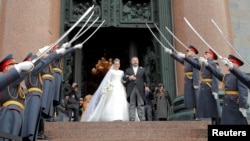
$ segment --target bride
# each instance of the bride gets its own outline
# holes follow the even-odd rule
[[[112,66],[103,79],[98,88],[95,92],[91,99],[85,112],[82,116],[81,118],[81,122],[102,121],[129,121],[129,118],[128,103],[126,99],[126,93],[125,88],[122,82],[122,78],[124,74],[123,70],[119,70],[120,66],[120,60],[116,58],[113,62]]]

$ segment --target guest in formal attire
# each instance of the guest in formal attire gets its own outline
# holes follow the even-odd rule
[[[131,67],[127,68],[123,77],[123,79],[127,84],[127,99],[129,102],[129,115],[130,121],[135,121],[136,115],[136,110],[140,121],[145,121],[145,111],[144,107],[146,103],[145,100],[146,102],[145,92],[150,92],[149,85],[150,87],[150,83],[149,78],[144,68],[139,66],[139,61],[138,57],[132,57],[131,60]]]

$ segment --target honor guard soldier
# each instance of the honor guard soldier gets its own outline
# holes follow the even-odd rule
[[[208,70],[204,64],[197,63],[196,61],[193,61],[185,56],[185,54],[179,53],[177,55],[183,58],[194,67],[200,70],[201,77],[200,78],[201,83],[200,85],[198,102],[197,113],[198,118],[211,118],[212,125],[218,125],[220,121],[219,113],[220,111],[220,107],[218,107],[218,98],[219,84],[219,80]],[[210,48],[209,51],[205,52],[204,58],[207,59],[208,64],[210,64],[213,68],[217,68],[219,70],[218,64],[216,61],[218,58],[216,54]]]
[[[53,68],[54,74],[53,73],[54,79],[53,87],[54,89],[54,97],[53,101],[54,113],[54,117],[55,119],[56,111],[56,105],[57,107],[60,103],[62,96],[61,97],[62,91],[62,86],[63,76],[62,72],[63,66],[61,58],[63,58],[65,55],[70,54],[76,50],[77,49],[81,49],[82,47],[82,45],[80,44],[75,45],[74,47],[69,47],[72,46],[68,43],[64,43],[62,46],[62,48],[67,48],[65,54],[60,54],[54,59],[52,63],[51,63]]]
[[[197,111],[196,111],[198,104],[199,88],[200,78],[200,74],[199,69],[196,68],[192,66],[192,65],[185,61],[185,59],[180,57],[175,53],[173,53],[171,49],[166,48],[165,51],[166,52],[170,54],[172,58],[173,58],[180,63],[184,65],[184,70],[185,74],[184,81],[184,104],[185,108],[193,108],[193,119],[194,119],[198,120],[197,115]],[[194,57],[198,54],[198,50],[192,45],[190,45],[187,51],[186,58],[187,58],[197,63],[199,63],[197,57]]]
[[[239,69],[239,67],[238,67],[233,63],[226,58],[223,58],[222,61],[222,63],[226,65],[229,69],[229,71],[233,74],[243,83],[250,89],[250,76],[246,74],[246,73]],[[241,63],[242,61],[242,65],[244,64],[242,60]],[[235,62],[237,62],[236,60]]]
[[[8,85],[0,91],[0,105],[2,105],[2,107],[0,107],[0,131],[3,132],[18,136],[20,136],[21,129],[23,121],[23,112],[25,107],[24,103],[25,99],[25,95],[22,88],[20,84],[26,75],[25,74],[33,68],[33,63],[29,62],[24,62],[17,64],[16,63],[14,59],[12,54],[8,54],[0,63],[0,71],[4,73],[0,76],[5,75],[9,80],[10,81],[1,82],[1,85],[5,83],[11,84],[8,87]],[[4,140],[6,139],[0,138],[0,140]]]
[[[15,65],[14,68],[12,68],[5,72],[2,72],[1,76],[0,74],[0,91],[1,91],[5,88],[10,84],[13,83],[13,82],[21,77],[21,72],[28,72],[32,70],[34,66],[32,62],[28,61],[24,61],[26,62],[22,62]],[[1,66],[6,66],[3,63],[5,62],[1,62]],[[1,70],[3,70],[2,67]]]
[[[53,89],[54,79],[53,74],[54,72],[51,63],[45,66],[44,67],[41,72],[42,81],[43,86],[42,87],[43,95],[42,93],[41,108],[41,112],[39,124],[37,138],[40,139],[44,139],[48,137],[44,135],[44,125],[45,119],[50,119],[53,115],[53,102],[54,92],[53,94],[54,88]],[[57,46],[54,46],[50,52],[51,53],[52,51],[57,49]]]
[[[247,107],[248,109],[248,102],[247,104],[248,96],[248,89],[236,76],[231,73],[225,75],[212,66],[203,58],[201,58],[201,61],[205,64],[209,71],[213,73],[219,80],[223,82],[223,88],[225,92],[224,98],[223,99],[223,103],[221,121],[221,125],[247,125],[248,123],[246,117],[247,117],[246,112]],[[229,55],[227,59],[235,65],[235,66],[239,67],[243,65],[244,64],[241,60],[234,56],[233,55]],[[226,57],[221,61],[223,62],[227,61]]]
[[[35,54],[32,58],[32,60],[38,57],[42,54],[44,55],[43,58],[35,62],[35,66],[34,68],[29,74],[26,80],[25,81],[26,86],[28,90],[28,94],[26,96],[26,107],[24,113],[24,122],[22,128],[22,136],[27,140],[33,141],[36,140],[37,131],[39,124],[41,112],[41,99],[43,92],[43,88],[42,90],[43,83],[42,79],[41,72],[44,68],[46,66],[50,63],[51,63],[54,58],[57,54],[62,54],[65,52],[65,48],[62,48],[57,50],[53,53],[49,55],[48,54],[44,54],[49,48],[49,46],[46,46],[38,50],[37,57]]]

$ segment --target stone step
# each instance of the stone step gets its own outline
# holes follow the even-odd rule
[[[49,137],[51,141],[82,141],[80,140],[89,141],[132,141],[130,140],[137,141],[160,141],[162,140],[167,141],[177,141],[181,140],[190,141],[207,141],[207,128],[211,121],[152,121],[130,122],[115,121],[113,122],[45,122],[45,135]]]

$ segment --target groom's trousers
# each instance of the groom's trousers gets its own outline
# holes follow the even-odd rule
[[[130,96],[129,111],[129,115],[130,121],[134,121],[136,116],[136,114],[138,114],[138,116],[140,120],[141,121],[145,121],[145,115],[144,104],[145,104],[143,99],[140,94],[138,89],[135,86],[132,91]],[[136,112],[136,107],[137,109],[137,113]]]

